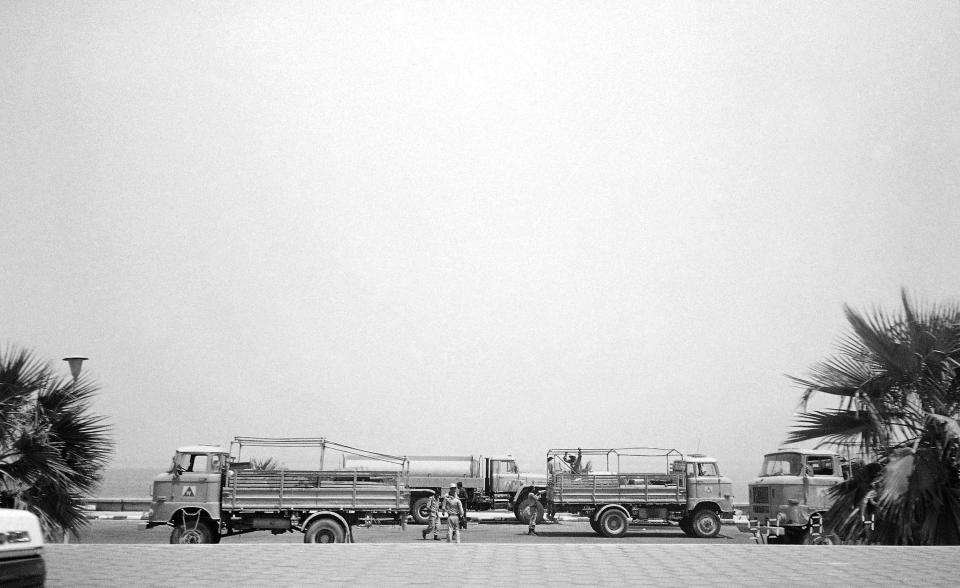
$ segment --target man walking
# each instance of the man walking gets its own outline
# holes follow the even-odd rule
[[[423,539],[426,540],[428,534],[432,531],[434,540],[438,541],[440,499],[439,498],[440,490],[438,487],[429,499],[427,504],[428,514],[427,526],[422,532]]]
[[[461,516],[465,516],[464,508],[460,500],[457,495],[457,484],[451,484],[447,495],[443,496],[442,508],[447,514],[447,542],[451,542],[455,539],[456,543],[460,544],[460,531],[459,524]]]
[[[543,509],[543,507],[539,500],[539,492],[531,491],[527,496],[524,506],[525,515],[528,516],[528,535],[537,535],[536,530],[536,525],[539,514]]]

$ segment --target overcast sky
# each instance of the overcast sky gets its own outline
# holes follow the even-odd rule
[[[350,2],[2,2],[0,10],[0,339],[57,361],[68,353],[90,356],[84,371],[103,386],[94,408],[115,425],[116,465],[162,468],[177,445],[227,442],[235,435],[318,436],[387,453],[515,453],[523,469],[542,471],[549,447],[661,446],[714,454],[741,489],[788,431],[801,393],[783,374],[799,375],[830,352],[844,328],[842,305],[895,308],[901,285],[927,301],[954,300],[959,291],[960,5],[956,2]]]

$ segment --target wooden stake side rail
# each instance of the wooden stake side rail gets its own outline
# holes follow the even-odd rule
[[[295,471],[291,470],[269,471],[244,470],[230,474],[223,489],[222,506],[231,510],[254,511],[289,509],[345,509],[369,511],[405,511],[409,509],[409,493],[405,491],[401,475],[396,472],[380,472],[332,471]]]
[[[615,475],[611,474],[573,474],[564,473],[553,475],[548,485],[550,499],[556,504],[603,504],[608,503],[661,504],[677,504],[686,502],[686,480],[684,474],[667,474],[631,473]]]

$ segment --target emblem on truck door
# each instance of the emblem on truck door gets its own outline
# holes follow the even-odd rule
[[[185,497],[196,497],[196,492],[194,487],[192,486],[185,486],[183,489],[182,496]]]

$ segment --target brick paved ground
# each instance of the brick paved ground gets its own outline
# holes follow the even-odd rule
[[[416,544],[272,545],[47,545],[48,586],[184,586],[369,585],[425,585],[446,584],[487,586],[572,585],[734,586],[813,585],[836,586],[955,586],[960,584],[960,548],[826,547],[688,544],[684,545],[575,544],[528,545],[516,544],[451,544],[425,542]]]

